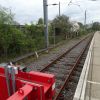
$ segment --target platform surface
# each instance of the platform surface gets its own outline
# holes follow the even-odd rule
[[[74,98],[73,100],[100,100],[100,33],[99,31],[95,33],[90,46],[86,60],[83,68],[82,73],[80,77],[78,85],[75,93]]]
[[[100,32],[96,32],[94,36],[94,40],[93,53],[93,61],[91,62],[93,62],[91,70],[89,70],[89,73],[91,73],[91,77],[92,78],[88,79],[89,80],[88,83],[88,84],[92,85],[90,87],[90,94],[91,100],[100,100]]]

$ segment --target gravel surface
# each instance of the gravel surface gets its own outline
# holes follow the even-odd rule
[[[29,67],[30,69],[35,71],[39,70],[45,66],[49,63],[53,61],[53,59],[57,58],[58,56],[65,52],[70,48],[73,46],[85,37],[87,36],[84,36],[79,38],[71,40],[70,40],[59,46],[51,50],[47,53],[41,54],[38,59],[34,59],[36,60],[33,59],[33,62],[32,60],[28,62],[25,66]]]

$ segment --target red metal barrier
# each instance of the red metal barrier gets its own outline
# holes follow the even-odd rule
[[[6,79],[5,72],[4,68],[0,68],[0,100],[24,100],[22,99],[29,100],[52,100],[53,97],[55,92],[55,80],[54,75],[43,73],[37,72],[31,71],[33,72],[27,72],[29,73],[19,71],[17,75],[15,77],[16,88],[16,92],[14,94],[13,91],[12,80],[10,76],[10,88],[11,96],[9,96],[7,85]]]

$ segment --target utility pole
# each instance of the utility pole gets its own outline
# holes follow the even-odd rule
[[[59,17],[61,14],[61,5],[59,1]]]
[[[54,26],[54,46],[55,48],[56,40],[56,34],[55,27],[55,23]]]
[[[46,48],[50,47],[49,46],[49,42],[48,31],[48,5],[47,7],[48,3],[47,5],[47,0],[43,0],[43,6],[44,18],[44,30],[46,43]]]
[[[84,20],[84,31],[86,29],[86,25],[87,15],[87,11],[85,9]]]
[[[87,11],[85,9],[85,17],[84,22],[84,26],[86,26],[87,16]]]

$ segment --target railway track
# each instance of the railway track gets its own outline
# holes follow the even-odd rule
[[[29,53],[16,58],[15,58],[10,61],[15,62],[19,62],[28,58],[28,57],[35,56],[36,56],[36,53],[37,52],[37,54],[41,54],[42,53],[47,52],[63,44],[63,42],[59,43],[55,44],[57,45],[52,45],[47,48],[42,49],[38,50],[38,51]]]
[[[79,76],[80,78],[80,74],[82,70],[82,69],[86,56],[86,55],[90,41],[91,41],[91,37],[87,37],[71,48],[66,52],[61,55],[56,59],[43,68],[39,68],[42,69],[39,71],[47,73],[54,74],[56,78],[56,94],[54,98],[52,99],[55,100],[72,100],[73,98],[74,93],[78,82]]]
[[[77,41],[79,41],[83,38],[80,38],[76,41],[77,40],[71,41],[70,42],[68,45],[61,43],[56,45],[55,47],[57,47],[57,49],[53,47],[51,47],[47,49],[43,49],[36,52],[29,53],[22,56],[16,58],[8,61],[8,62],[12,61],[10,62],[17,62],[17,63],[22,65],[22,66],[26,67],[31,66],[29,67],[34,66],[34,67],[43,66],[47,64],[47,63],[44,63],[44,60],[46,60],[46,62],[48,62],[48,63],[52,61],[53,60],[58,56],[64,52],[64,49],[66,51],[71,47],[77,43],[79,42]],[[38,65],[37,62],[37,55],[38,53],[39,57],[38,61],[39,60],[42,58],[41,62],[38,62]],[[62,45],[61,48],[62,49],[56,50],[58,49],[60,45]],[[42,56],[43,57],[39,56],[42,54],[44,55],[44,57]],[[37,70],[37,67],[36,69],[32,67],[33,70]],[[45,52],[47,51],[51,51],[49,53]],[[47,59],[45,59],[45,57],[46,55]],[[57,52],[54,51],[58,50],[57,51]]]
[[[56,89],[56,93],[54,98],[52,99],[55,100],[73,100],[73,95],[74,97],[75,90],[77,86],[78,82],[85,60],[88,49],[89,44],[92,38],[92,36],[89,36],[85,38],[71,48],[62,54],[47,65],[43,67],[38,68],[37,67],[38,71],[47,73],[54,74],[56,78],[56,86],[55,84]]]

